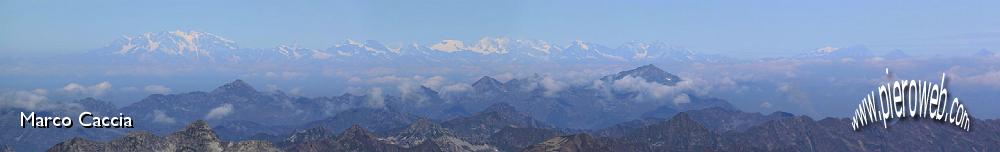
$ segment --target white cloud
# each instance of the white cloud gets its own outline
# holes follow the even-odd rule
[[[773,105],[769,102],[765,101],[766,102],[762,102],[760,105],[761,108],[771,108],[772,106]]]
[[[361,78],[354,76],[355,77],[351,77],[346,81],[349,83],[361,83],[363,80]]]
[[[68,93],[76,95],[82,95],[96,97],[104,95],[107,91],[111,89],[112,87],[111,83],[110,83],[106,81],[90,86],[85,86],[75,83],[70,83],[63,87],[63,90]]]
[[[514,79],[514,76],[515,77],[513,73],[504,73],[494,76],[493,78],[501,82],[506,82],[510,80]]]
[[[370,89],[369,93],[370,97],[368,102],[366,106],[370,107],[371,108],[383,108],[385,105],[385,103],[382,89],[377,87],[375,88]]]
[[[454,93],[465,92],[471,90],[472,88],[470,85],[462,83],[457,83],[455,84],[454,84],[442,87],[442,92],[447,93]]]
[[[224,104],[220,106],[215,108],[214,108],[207,113],[205,117],[205,119],[211,120],[214,119],[220,119],[232,113],[233,109],[233,105],[231,104]]]
[[[302,88],[300,87],[295,87],[291,89],[287,92],[291,95],[294,96],[299,96],[303,95],[302,90]]]
[[[791,91],[791,85],[787,83],[781,83],[779,84],[777,89],[782,92],[786,92]]]
[[[64,91],[69,92],[79,92],[86,89],[87,88],[79,84],[75,83],[70,83],[63,87],[63,89]]]
[[[276,78],[286,80],[299,79],[305,77],[306,75],[305,73],[286,71],[284,71],[279,73],[273,72],[266,72],[264,75],[264,77],[269,78]]]
[[[144,87],[144,90],[147,92],[157,94],[164,94],[168,93],[172,91],[172,89],[162,85],[148,85]]]
[[[269,84],[265,85],[265,91],[271,92],[275,92],[280,90],[280,87],[276,86],[278,85],[272,84]]]
[[[172,124],[176,122],[175,119],[169,116],[162,111],[158,110],[154,110],[153,113],[154,118],[153,121],[154,122],[166,124]]]
[[[23,108],[27,110],[43,110],[50,109],[56,106],[48,101],[48,97],[46,96],[47,90],[41,89],[37,89],[32,91],[16,91],[6,92],[0,93],[0,108]]]
[[[639,77],[635,77],[629,76],[630,77],[625,77],[619,80],[613,81],[612,88],[619,91],[639,92],[646,95],[652,99],[662,99],[665,97],[672,97],[672,95],[677,94],[688,86],[686,81],[682,81],[675,86],[663,85],[658,83],[652,82],[648,82],[644,79]]]
[[[389,76],[384,76],[372,78],[368,80],[369,83],[384,84],[398,83],[399,82],[406,78],[404,78],[392,75],[387,75]]]
[[[397,88],[401,93],[400,97],[404,100],[407,101],[413,101],[415,105],[413,105],[419,107],[424,105],[429,98],[426,96],[418,92],[420,88],[417,86],[410,83],[404,83],[400,85]]]
[[[547,76],[543,78],[540,82],[543,88],[545,88],[544,95],[547,96],[551,97],[556,95],[559,91],[561,91],[566,87],[564,83],[558,81],[548,76]]]
[[[441,86],[444,82],[446,80],[444,77],[440,76],[435,76],[425,79],[422,85],[431,88],[437,88]]]
[[[35,89],[30,92],[37,94],[44,96],[48,94],[48,90],[46,89],[42,89],[38,88],[40,89]]]
[[[690,99],[689,95],[682,93],[677,95],[676,95],[673,100],[673,103],[676,105],[684,104],[692,102],[690,100]]]
[[[980,74],[969,76],[962,76],[955,74],[950,74],[946,76],[951,77],[958,83],[965,84],[980,85],[987,86],[991,86],[995,88],[1000,88],[1000,70],[996,71],[992,71],[986,72]]]

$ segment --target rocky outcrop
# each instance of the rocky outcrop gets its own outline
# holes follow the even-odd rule
[[[566,136],[562,136],[551,138],[541,143],[533,145],[525,150],[527,152],[548,152],[552,151],[565,152],[604,152],[611,151],[610,147],[598,140],[588,134],[584,133],[585,134],[579,134]]]
[[[269,142],[263,141],[249,141],[229,142],[221,141],[214,133],[205,121],[199,120],[190,124],[182,130],[171,134],[166,137],[159,137],[147,132],[134,132],[120,138],[107,142],[98,142],[80,138],[74,138],[68,141],[60,143],[47,150],[53,152],[61,152],[65,151],[69,152],[104,151],[189,151],[212,152],[235,151],[280,151]]]
[[[458,136],[471,142],[485,142],[488,137],[506,127],[523,128],[552,128],[553,126],[534,119],[526,114],[516,111],[513,106],[506,103],[497,103],[487,108],[487,109],[472,116],[453,119],[443,123],[443,126],[450,129],[455,132]]]
[[[451,131],[427,119],[419,119],[404,129],[395,133],[392,136],[382,139],[405,148],[423,149],[437,151],[464,151],[468,152],[475,151],[497,151],[496,147],[486,144],[473,144],[454,136]]]

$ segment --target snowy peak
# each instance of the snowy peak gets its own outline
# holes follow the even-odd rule
[[[154,54],[164,54],[174,56],[195,56],[210,57],[219,51],[231,51],[239,49],[235,42],[210,33],[194,31],[182,31],[178,30],[174,31],[155,33],[146,33],[138,35],[124,36],[107,46],[105,50],[113,54],[127,55],[134,54],[141,54],[145,55]]]
[[[540,40],[514,40],[514,42],[512,48],[516,50],[531,50],[536,51],[541,54],[538,55],[546,55],[550,54],[554,51],[555,51],[559,48],[553,44],[551,44],[548,42]],[[536,54],[538,53],[532,52],[527,52],[526,53],[532,54]]]
[[[620,55],[615,54],[617,51],[604,46],[583,41],[577,40],[563,50],[562,51],[562,55],[566,58],[582,60],[605,60],[620,61],[624,61],[627,59]]]
[[[481,39],[474,45],[466,49],[475,52],[482,54],[504,54],[508,53],[508,44],[511,40],[504,38],[492,38],[486,37]]]
[[[463,42],[459,40],[444,40],[441,42],[436,44],[430,45],[430,49],[443,52],[455,52],[463,50],[465,47]]]
[[[648,59],[665,58],[681,61],[686,61],[694,59],[695,53],[688,50],[684,48],[680,47],[671,46],[666,43],[662,42],[640,42],[635,41],[626,43],[619,47],[616,55],[633,59],[638,60]]]
[[[705,60],[705,58],[695,57],[693,53],[676,47],[670,47],[663,43],[652,43],[630,42],[616,48],[611,48],[601,45],[577,40],[566,45],[560,45],[540,40],[523,40],[500,37],[484,37],[475,41],[447,40],[432,44],[402,43],[393,43],[389,45],[373,40],[355,40],[349,39],[324,49],[314,49],[293,45],[279,45],[272,48],[239,48],[234,41],[210,33],[194,31],[179,31],[174,31],[142,34],[127,36],[114,41],[106,47],[91,51],[89,55],[100,57],[108,57],[107,61],[124,63],[185,64],[198,64],[233,63],[237,64],[263,62],[294,62],[317,63],[312,61],[333,62],[368,62],[375,61],[387,63],[437,63],[460,62],[513,62],[526,63],[549,62],[643,62],[654,59],[685,62]]]
[[[827,47],[820,48],[802,55],[799,57],[815,58],[838,59],[843,59],[847,58],[856,59],[864,59],[868,58],[877,57],[870,49],[865,46],[861,45],[856,45],[858,46],[853,46],[845,48],[839,48],[827,46]]]
[[[571,45],[567,46],[566,50],[570,49],[581,50],[589,50],[591,49],[591,45],[590,43],[579,40],[575,40]]]
[[[631,58],[636,59],[640,59],[651,58],[650,49],[653,45],[647,43],[637,42],[630,42],[622,45],[623,46],[619,47],[625,50],[619,52],[625,53],[628,52],[634,53],[631,56]]]
[[[372,40],[358,41],[349,39],[343,43],[334,45],[334,46],[327,49],[327,52],[341,56],[353,57],[377,57],[387,59],[390,54],[394,55],[399,53],[398,50],[391,49],[385,45],[380,42]]]
[[[513,47],[520,46],[522,45],[513,45],[520,41],[514,41],[510,39],[506,38],[500,38],[484,37],[474,43],[475,44],[467,44],[460,40],[444,40],[436,44],[431,45],[429,48],[432,50],[449,53],[462,51],[466,51],[473,52],[485,55],[488,54],[505,54],[510,53]],[[544,49],[547,51],[548,48],[544,47],[538,47],[538,49]],[[535,48],[531,46],[527,47]]]
[[[307,55],[308,54],[317,53],[318,51],[306,48],[302,48],[297,45],[280,45],[274,49],[275,51],[284,56],[293,59],[298,59],[303,57]],[[318,52],[321,53],[323,52]]]

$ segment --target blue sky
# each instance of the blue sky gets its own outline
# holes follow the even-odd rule
[[[994,1],[748,1],[451,1],[268,1],[260,2],[238,1],[199,1],[139,2],[119,0],[103,1],[21,1],[1,0],[0,5],[0,54],[64,53],[79,52],[103,46],[122,35],[175,30],[196,30],[214,33],[236,41],[243,47],[268,48],[281,44],[294,44],[316,48],[325,48],[346,39],[373,39],[388,43],[401,42],[433,43],[443,39],[475,40],[486,36],[544,40],[560,43],[582,40],[613,46],[629,41],[661,41],[699,51],[732,55],[789,55],[826,46],[844,47],[854,45],[865,45],[877,50],[901,49],[916,54],[970,53],[981,49],[1000,50],[1000,2]]]

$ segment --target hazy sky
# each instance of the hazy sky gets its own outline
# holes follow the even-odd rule
[[[948,54],[940,52],[973,52],[981,49],[1000,50],[1000,1],[800,1],[712,1],[704,0],[682,1],[471,1],[286,1],[251,2],[247,1],[202,1],[137,2],[121,0],[99,1],[69,1],[1,0],[0,5],[0,52],[5,54],[58,53],[80,52],[103,46],[122,35],[177,30],[194,30],[214,33],[238,42],[242,47],[269,48],[281,44],[294,44],[315,48],[325,48],[348,38],[377,40],[388,43],[416,42],[433,43],[443,39],[476,40],[484,36],[524,39],[540,39],[562,44],[577,40],[589,41],[614,47],[626,41],[661,41],[699,51],[735,55],[786,55],[828,46],[843,47],[854,45],[866,45],[877,50],[901,49],[916,54]]]

